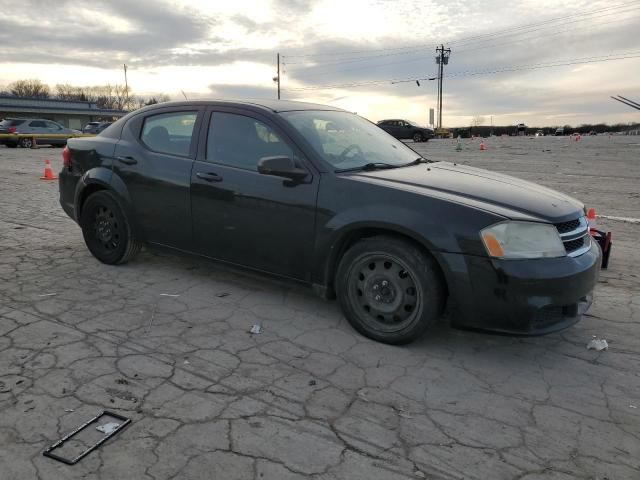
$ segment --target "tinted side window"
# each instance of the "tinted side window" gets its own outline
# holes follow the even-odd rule
[[[279,137],[272,129],[262,122],[253,118],[241,115],[219,112],[215,112],[212,116],[207,143],[206,161],[213,162],[250,170],[257,170],[258,163],[261,158],[271,156],[286,156],[290,158],[294,157],[292,149],[286,144]]]
[[[31,127],[45,127],[45,123],[43,121],[39,121],[35,120],[37,121],[31,121],[29,125]]]
[[[193,132],[197,116],[197,112],[173,112],[149,116],[145,118],[141,134],[141,140],[150,149],[158,152],[183,156],[189,156]]]
[[[55,129],[59,129],[61,128],[60,125],[57,124],[53,122],[46,122],[47,129],[48,128]]]

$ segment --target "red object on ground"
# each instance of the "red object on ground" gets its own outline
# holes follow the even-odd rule
[[[42,177],[39,178],[42,180],[55,180],[58,178],[54,176],[51,166],[50,160],[46,159],[45,162],[45,166],[44,173]]]

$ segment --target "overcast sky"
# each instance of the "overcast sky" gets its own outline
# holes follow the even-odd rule
[[[282,97],[330,104],[354,111],[374,121],[384,118],[406,118],[426,125],[429,108],[436,105],[436,81],[394,83],[388,81],[436,76],[435,46],[441,42],[453,49],[444,77],[444,126],[467,126],[476,115],[496,124],[550,125],[638,121],[640,113],[608,98],[619,94],[640,101],[640,1],[559,0],[493,0],[484,2],[455,0],[195,0],[183,1],[135,0],[82,1],[0,0],[0,87],[20,78],[37,78],[51,85],[68,82],[79,86],[123,82],[122,63],[129,65],[129,84],[137,94],[166,93],[175,99],[182,98],[181,89],[191,98],[205,96],[223,98],[275,98],[275,52],[280,52],[283,60]],[[527,70],[532,65],[624,57],[636,58]]]

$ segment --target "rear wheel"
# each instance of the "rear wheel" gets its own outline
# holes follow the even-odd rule
[[[423,137],[422,133],[418,132],[415,132],[412,137],[414,142],[419,143],[417,142],[422,142],[424,137]]]
[[[33,144],[33,142],[32,138],[28,137],[24,137],[20,139],[19,144],[22,148],[32,148]]]
[[[380,236],[362,240],[348,250],[340,261],[335,284],[339,301],[348,320],[354,328],[367,337],[389,344],[404,344],[416,339],[440,316],[444,300],[444,287],[440,272],[434,260],[411,243],[394,237]]]
[[[141,247],[141,242],[134,238],[128,219],[111,192],[103,190],[91,194],[82,207],[80,222],[85,242],[91,253],[100,261],[107,264],[120,264],[125,263],[134,257],[139,251]]]

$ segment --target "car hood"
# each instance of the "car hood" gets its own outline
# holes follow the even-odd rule
[[[449,200],[492,212],[510,219],[558,222],[574,219],[584,212],[584,204],[564,194],[542,186],[506,175],[496,173],[481,169],[444,162],[421,164],[415,166],[384,170],[362,171],[350,177],[355,180],[377,184]]]

